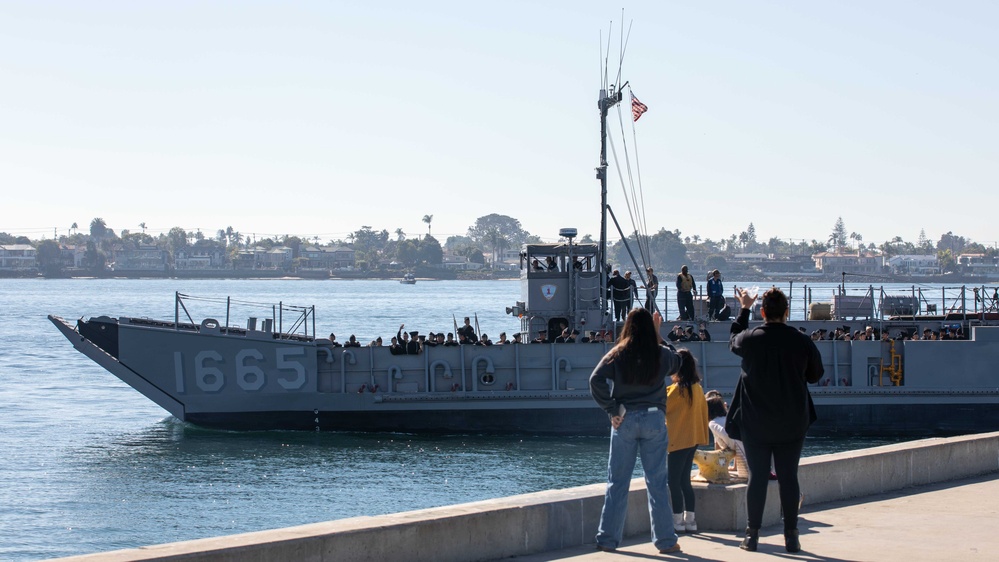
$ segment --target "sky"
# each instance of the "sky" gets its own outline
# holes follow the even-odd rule
[[[522,2],[380,1],[0,1],[0,231],[40,239],[101,217],[111,229],[162,233],[175,226],[211,235],[230,226],[245,235],[340,239],[364,226],[415,236],[427,233],[426,214],[434,237],[463,235],[477,218],[494,212],[514,217],[531,233],[553,242],[562,226],[598,236],[600,219],[598,95],[606,58],[611,83],[617,82],[622,30],[628,35],[620,77],[650,109],[633,127],[628,106],[611,112],[610,133],[621,168],[610,171],[609,204],[630,233],[634,214],[650,232],[663,228],[718,241],[754,225],[758,239],[826,240],[838,217],[866,243],[953,233],[990,246],[998,241],[996,179],[999,83],[999,3],[967,1],[626,1],[615,4],[587,0]]]

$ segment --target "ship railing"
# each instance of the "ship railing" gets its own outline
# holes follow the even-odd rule
[[[781,287],[789,297],[791,320],[808,320],[810,307],[814,303],[829,303],[832,307],[832,320],[865,319],[884,321],[899,317],[938,316],[957,321],[970,319],[982,313],[999,312],[999,287],[983,285],[974,287],[965,286],[921,287],[914,285],[907,289],[889,291],[883,287],[828,287],[814,288],[808,285],[796,291],[793,284],[789,287]]]
[[[210,309],[206,314],[200,315],[205,319],[225,318],[224,323],[218,320],[221,330],[225,333],[235,330],[240,332],[244,331],[240,326],[231,324],[234,318],[247,316],[246,331],[257,331],[257,321],[261,321],[261,331],[274,333],[277,339],[302,336],[309,338],[316,338],[315,317],[315,305],[303,306],[289,305],[282,302],[275,303],[266,303],[239,299],[212,297],[201,297],[175,292],[175,329],[180,329],[182,313],[191,324],[200,324],[192,314],[192,309],[197,308],[196,312],[200,312],[206,308]]]
[[[999,287],[987,287],[984,285],[973,288],[974,308],[975,313],[994,313],[999,312]]]

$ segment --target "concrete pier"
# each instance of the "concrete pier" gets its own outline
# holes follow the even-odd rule
[[[681,535],[679,543],[683,551],[674,556],[659,555],[646,535],[630,538],[614,553],[597,552],[591,545],[505,559],[512,562],[530,562],[555,561],[571,562],[656,559],[667,560],[750,562],[775,559],[809,561],[881,561],[932,562],[959,560],[963,562],[996,560],[999,546],[999,475],[986,476],[918,487],[890,493],[805,507],[799,518],[799,529],[802,551],[796,554],[786,553],[783,542],[782,524],[761,529],[758,552],[740,551],[741,533],[712,531]]]
[[[958,551],[935,551],[938,559],[975,557],[974,547],[994,553],[999,542],[997,510],[999,493],[999,432],[950,438],[939,438],[803,459],[799,473],[805,500],[802,542],[806,551],[813,550],[826,560],[826,553],[817,549],[825,541],[838,544],[839,552],[856,547],[838,560],[881,560],[897,556],[880,556],[878,550],[858,550],[878,541],[905,541],[904,558],[918,559],[928,543],[962,548]],[[593,485],[375,517],[360,517],[275,530],[145,547],[62,559],[82,562],[140,560],[228,561],[296,560],[301,561],[445,561],[490,560],[521,556],[525,561],[597,556],[592,544],[603,499],[605,484]],[[703,533],[681,539],[684,550],[710,560],[735,560],[739,554],[737,532],[745,527],[745,486],[696,484],[698,524]],[[637,555],[656,554],[647,541],[649,522],[643,480],[635,479],[630,492],[626,536],[641,537],[629,546]],[[864,533],[863,517],[851,511],[838,520],[835,511],[880,506],[870,511],[870,530],[880,529],[880,537]],[[776,484],[770,489],[765,525],[778,524]],[[774,536],[763,539],[767,550],[785,555],[779,528]],[[982,475],[990,475],[955,487],[939,484]],[[932,517],[946,508],[947,519]],[[712,549],[723,545],[722,555]]]

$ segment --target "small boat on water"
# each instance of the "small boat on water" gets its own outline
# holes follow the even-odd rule
[[[417,281],[415,277],[412,273],[406,273],[400,281],[401,284],[416,284]]]
[[[610,422],[589,396],[588,377],[612,343],[617,327],[609,312],[607,259],[607,112],[624,100],[622,88],[604,84],[598,99],[601,120],[600,179],[603,215],[599,243],[576,242],[576,229],[561,229],[558,244],[525,244],[520,255],[521,299],[505,310],[521,320],[521,335],[527,342],[542,330],[553,337],[567,328],[581,331],[573,342],[496,345],[421,346],[414,354],[396,354],[388,347],[344,348],[315,333],[315,306],[273,305],[269,317],[239,316],[237,299],[225,298],[218,317],[192,318],[185,304],[188,295],[176,294],[173,320],[99,316],[71,323],[50,314],[49,319],[79,351],[179,419],[205,427],[244,430],[274,429],[415,432],[606,435]],[[965,288],[950,302],[929,302],[923,294],[893,295],[872,288],[863,295],[840,294],[830,303],[810,303],[810,317],[794,324],[807,332],[862,329],[871,324],[892,339],[857,341],[825,340],[817,341],[826,374],[812,392],[819,417],[813,434],[915,435],[999,430],[999,312],[968,307]],[[704,386],[731,396],[740,373],[739,359],[728,350],[728,323],[712,322],[705,326],[712,340],[681,343],[697,356]],[[948,342],[905,339],[926,329],[962,332],[963,339]],[[590,332],[600,341],[583,343]],[[401,283],[416,282],[408,275]],[[994,294],[991,286],[980,294]]]

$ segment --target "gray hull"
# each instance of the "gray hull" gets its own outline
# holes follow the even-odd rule
[[[607,344],[534,344],[530,345],[434,347],[419,355],[392,355],[386,347],[333,348],[328,340],[263,331],[225,328],[208,319],[200,325],[101,317],[79,322],[75,327],[56,317],[49,317],[78,350],[181,420],[206,427],[242,430],[292,429],[301,430],[602,435],[610,429],[607,418],[591,401],[587,383],[590,372],[608,348]],[[894,344],[904,366],[901,386],[893,386],[880,368],[889,360],[887,343],[868,341],[818,341],[826,374],[812,392],[820,418],[811,434],[919,435],[999,430],[999,374],[993,366],[999,364],[999,327],[975,327],[968,341],[907,341]],[[731,395],[739,375],[739,363],[724,341],[684,343],[699,360],[705,387]]]

